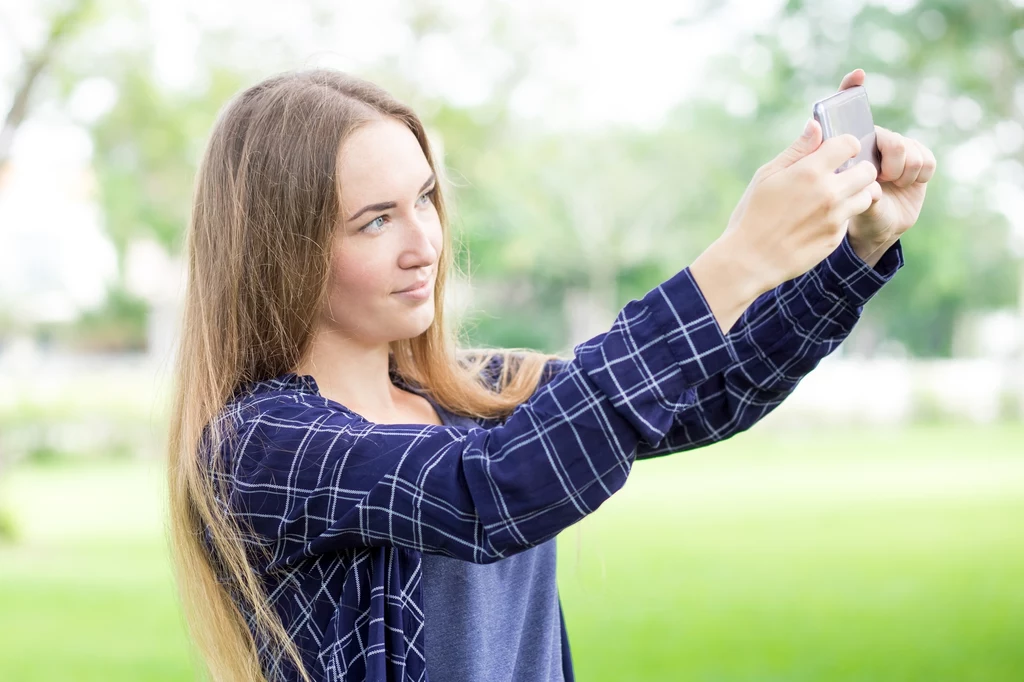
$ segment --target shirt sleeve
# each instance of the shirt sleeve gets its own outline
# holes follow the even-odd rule
[[[860,318],[864,305],[905,264],[901,245],[897,240],[873,268],[856,255],[845,238],[837,250],[810,271],[763,294],[747,309],[726,337],[740,360],[692,390],[696,395],[691,407],[677,413],[675,422],[662,441],[651,447],[641,445],[637,454],[638,460],[696,448],[722,440],[751,427],[789,396],[801,380],[844,341]]]
[[[901,244],[897,241],[872,268],[856,255],[845,239],[835,252],[810,271],[763,294],[746,310],[728,334],[708,341],[713,345],[728,345],[736,359],[707,380],[689,388],[686,407],[675,415],[674,422],[662,440],[655,444],[639,443],[636,458],[645,459],[692,449],[717,442],[750,428],[790,395],[798,383],[847,337],[860,317],[864,305],[904,264]],[[544,376],[554,376],[567,365],[567,360],[550,360]],[[707,303],[699,289],[692,294],[707,308]]]
[[[310,556],[357,547],[385,545],[441,554],[484,564],[541,543],[593,511],[624,484],[640,444],[650,447],[664,440],[678,412],[692,406],[696,387],[736,360],[685,269],[621,310],[610,330],[576,346],[574,359],[494,428],[373,423],[320,395],[270,391],[235,409],[238,436],[222,454],[227,509],[268,554],[268,567],[288,565]]]

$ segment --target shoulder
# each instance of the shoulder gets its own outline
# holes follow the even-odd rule
[[[225,407],[222,413],[232,424],[239,437],[236,447],[248,453],[285,452],[302,455],[307,450],[321,450],[360,445],[375,448],[390,448],[402,443],[436,437],[446,442],[460,437],[458,430],[447,424],[440,425],[415,422],[382,424],[370,421],[343,405],[321,395],[312,377],[288,374],[276,378],[252,383],[242,391],[236,391],[237,397]]]
[[[268,415],[287,417],[317,411],[330,411],[357,416],[345,407],[321,396],[313,379],[309,376],[289,373],[272,378],[241,384],[227,401],[223,411],[225,416],[230,416],[236,424],[244,423]]]
[[[344,431],[357,432],[360,422],[367,423],[357,414],[319,394],[311,377],[286,374],[280,376],[239,385],[213,421],[218,425],[221,436],[221,454],[230,461],[244,452],[249,454],[259,451],[297,451],[311,441],[332,433],[339,434]]]

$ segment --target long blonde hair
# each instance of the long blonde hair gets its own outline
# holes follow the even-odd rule
[[[445,238],[436,278],[434,321],[420,337],[392,342],[393,365],[401,378],[422,385],[440,405],[456,413],[487,418],[505,417],[532,394],[551,355],[521,349],[458,349],[459,329],[446,330],[442,305],[449,271],[455,266],[441,180],[445,176],[435,164],[424,127],[415,113],[375,84],[342,72],[318,69],[276,74],[233,97],[217,117],[196,177],[192,213],[186,241],[188,277],[176,359],[169,436],[168,478],[171,540],[177,581],[191,635],[213,680],[229,682],[268,679],[259,656],[263,643],[271,643],[276,656],[290,658],[304,679],[310,679],[244,548],[245,530],[230,517],[216,475],[222,458],[203,455],[216,452],[231,435],[217,418],[239,384],[271,378],[296,369],[311,347],[313,324],[326,299],[331,242],[338,218],[342,188],[336,170],[342,144],[359,126],[383,115],[404,123],[415,135],[439,183],[433,198]],[[480,372],[500,353],[507,360],[496,383],[484,383]]]

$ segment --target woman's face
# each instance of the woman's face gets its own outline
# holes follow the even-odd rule
[[[333,247],[329,300],[325,323],[332,329],[359,343],[374,346],[420,335],[430,326],[434,315],[434,284],[442,246],[442,233],[439,218],[431,197],[436,180],[414,134],[403,124],[392,119],[385,119],[364,125],[343,144],[339,161],[340,182],[343,189],[343,203]],[[396,293],[426,279],[427,283],[421,297]]]

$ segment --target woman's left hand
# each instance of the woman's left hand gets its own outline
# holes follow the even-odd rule
[[[880,255],[899,239],[918,220],[925,196],[928,182],[934,174],[936,167],[936,157],[923,143],[875,125],[877,143],[881,156],[881,171],[877,179],[881,189],[880,195],[865,212],[851,218],[848,231],[851,244],[860,257],[865,260],[873,254]]]
[[[881,157],[881,171],[876,179],[882,192],[874,191],[877,198],[865,212],[851,218],[848,228],[849,241],[857,255],[873,266],[885,251],[897,241],[918,220],[929,182],[937,168],[934,154],[922,143],[876,125],[876,141]],[[864,83],[866,73],[861,69],[857,69],[845,76],[840,86],[840,91]]]

